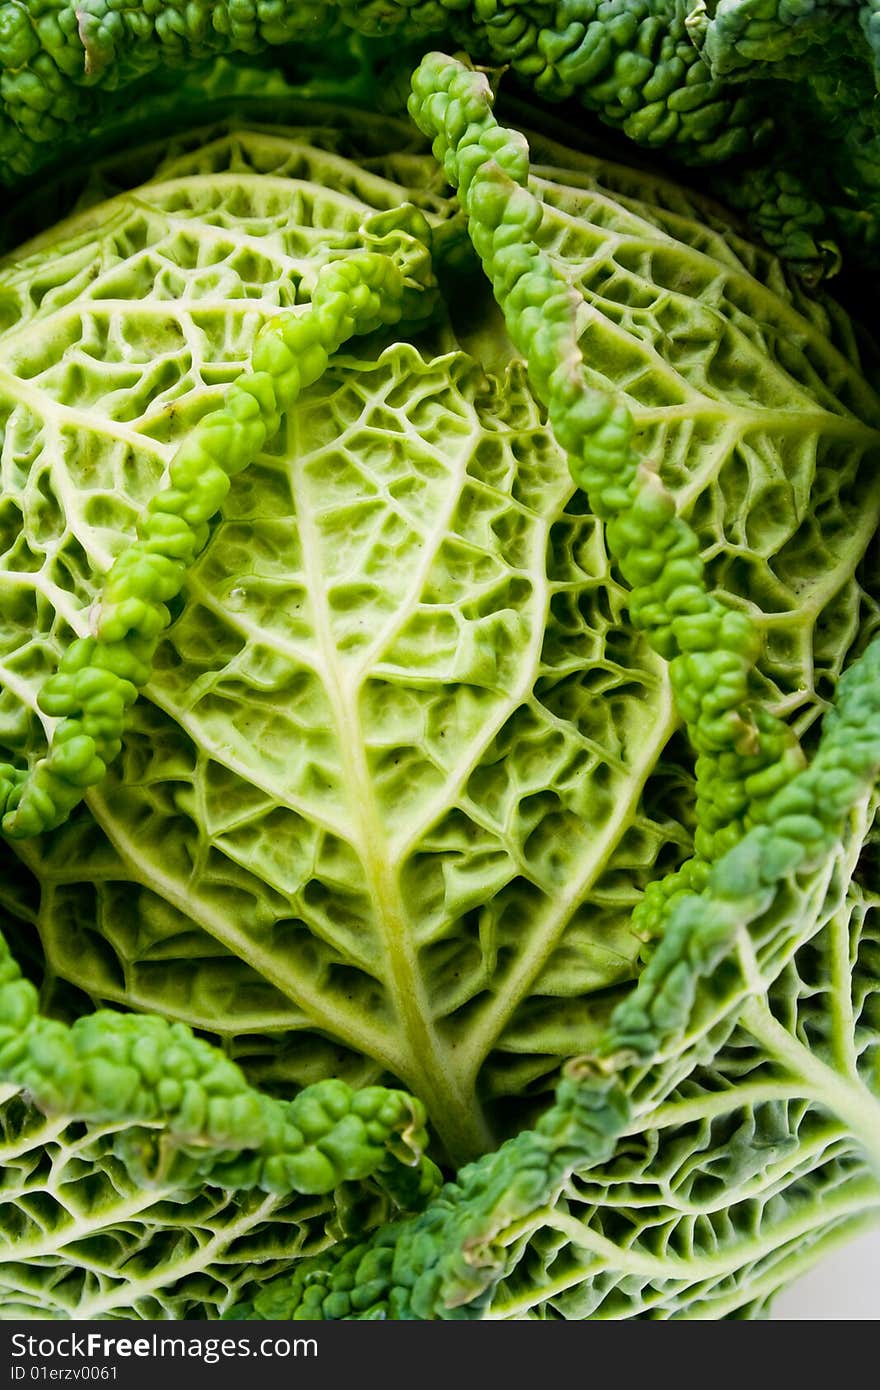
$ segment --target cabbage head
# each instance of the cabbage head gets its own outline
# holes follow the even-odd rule
[[[95,162],[77,206],[61,217],[50,185],[31,196],[46,229],[0,263],[0,737],[7,777],[0,888],[5,953],[0,959],[0,1307],[12,1318],[453,1317],[604,1319],[761,1317],[777,1288],[874,1218],[880,1205],[880,928],[873,826],[879,737],[876,555],[880,410],[868,341],[827,297],[808,292],[717,207],[660,178],[528,133],[529,174],[516,174],[522,141],[495,125],[504,214],[475,193],[450,135],[366,111],[288,100]],[[175,486],[174,461],[234,417],[251,372],[298,322],[388,259],[396,275],[315,374],[300,362],[297,390],[232,477],[176,589],[169,579],[159,630],[118,628],[144,668],[117,740],[111,700],[91,725],[103,775],[52,773],[76,788],[65,818],[47,812],[34,835],[16,810],[52,739],[63,750],[65,653],[94,651],[113,596],[146,587],[142,517]],[[642,497],[654,497],[719,616],[749,647],[746,702],[724,708],[734,733],[719,754],[687,701],[703,680],[702,655],[661,635],[608,488],[601,501],[574,467],[574,405],[555,407],[538,301],[512,302],[495,253],[527,243],[583,365],[583,398],[627,416]]]

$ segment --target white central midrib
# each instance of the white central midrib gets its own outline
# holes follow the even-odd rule
[[[406,1044],[402,1052],[401,1078],[425,1103],[436,1128],[453,1157],[493,1147],[493,1139],[472,1089],[465,1093],[457,1083],[459,1074],[450,1054],[431,1023],[431,1008],[414,949],[415,934],[392,861],[366,758],[362,726],[358,706],[361,684],[342,669],[333,637],[321,566],[319,539],[313,523],[310,499],[302,494],[302,452],[296,448],[294,415],[288,425],[288,457],[295,461],[291,471],[291,484],[302,549],[303,567],[314,623],[315,643],[321,658],[318,664],[336,728],[343,779],[351,815],[352,842],[360,858],[388,968],[383,977]]]

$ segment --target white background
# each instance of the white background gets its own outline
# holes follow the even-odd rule
[[[817,1266],[776,1297],[772,1309],[772,1319],[780,1320],[880,1320],[880,1227],[875,1229],[824,1257]]]

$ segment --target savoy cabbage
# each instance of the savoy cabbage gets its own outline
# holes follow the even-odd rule
[[[4,750],[0,986],[2,1316],[66,1318],[341,1317],[741,1318],[761,1316],[774,1292],[827,1248],[876,1218],[880,1197],[880,962],[874,785],[880,760],[876,555],[880,413],[870,343],[842,311],[748,239],[726,211],[660,176],[494,123],[487,80],[436,54],[417,73],[410,119],[288,96],[97,161],[60,222],[51,185],[24,196],[10,215],[44,227],[0,264],[0,744]]]

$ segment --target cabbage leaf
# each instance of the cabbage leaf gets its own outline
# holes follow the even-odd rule
[[[247,368],[261,329],[309,302],[322,268],[353,256],[376,216],[410,205],[423,215],[440,292],[431,316],[347,342],[232,487],[159,645],[151,677],[128,719],[121,754],[63,827],[2,848],[4,933],[39,993],[42,1013],[64,1021],[109,1006],[187,1025],[215,1043],[264,1094],[283,1098],[326,1079],[407,1089],[426,1107],[433,1157],[446,1172],[477,1160],[417,1218],[372,1174],[315,1195],[235,1190],[217,1171],[196,1188],[157,1158],[150,1128],[37,1113],[17,1085],[4,1108],[2,1316],[205,1317],[253,1307],[258,1317],[290,1315],[290,1270],[320,1271],[327,1250],[391,1250],[397,1222],[422,1221],[445,1256],[455,1256],[461,1192],[503,1166],[549,1105],[567,1059],[595,1052],[643,969],[644,944],[630,921],[646,890],[694,853],[694,767],[663,660],[630,621],[624,585],[468,244],[459,208],[426,144],[403,122],[300,103],[281,124],[223,122],[139,152],[133,188],[118,160],[98,169],[81,208],[0,265],[0,741],[14,762],[38,758],[54,728],[37,695],[72,639],[90,634],[104,579],[182,442]],[[629,406],[638,442],[697,536],[714,590],[761,632],[756,695],[812,752],[843,671],[863,652],[876,624],[876,585],[869,557],[880,505],[876,465],[880,411],[855,329],[830,301],[806,293],[711,206],[666,182],[532,136],[531,190],[543,208],[538,242],[581,297],[576,329],[591,385]],[[772,1293],[830,1241],[866,1222],[878,1205],[877,1010],[871,790],[867,786],[834,853],[781,895],[749,988],[721,969],[709,1013],[659,1067],[635,1066],[632,1113],[595,1164],[562,1166],[545,1201],[521,1215],[492,1211],[485,1287],[436,1283],[401,1316],[443,1316],[442,1306],[507,1317],[757,1317]]]

